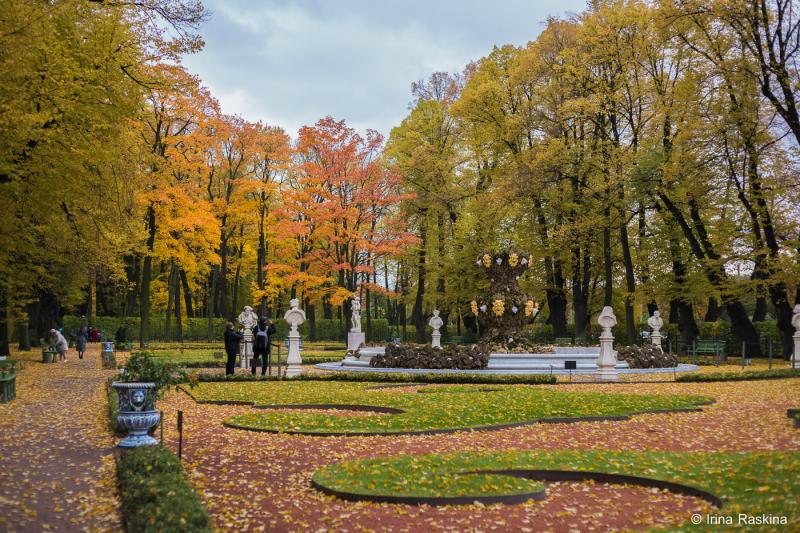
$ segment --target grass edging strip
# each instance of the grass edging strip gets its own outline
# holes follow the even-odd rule
[[[675,382],[713,382],[736,381],[764,380],[781,379],[800,378],[800,369],[778,369],[772,370],[732,373],[714,373],[702,374],[694,373],[681,375],[676,378]]]
[[[544,500],[546,496],[546,489],[513,495],[487,496],[463,497],[438,497],[371,495],[354,493],[332,489],[320,484],[312,478],[311,483],[312,488],[324,493],[346,501],[361,502],[386,503],[413,505],[428,505],[433,506],[456,505],[468,505],[478,502],[484,504],[514,504],[523,503],[530,500]]]
[[[129,450],[117,450],[115,456],[117,463],[117,472],[122,503],[122,514],[126,530],[131,533],[145,531],[188,531],[211,532],[211,521],[200,497],[195,491],[178,458],[169,450],[161,446],[143,446]]]
[[[540,481],[561,482],[565,481],[578,482],[592,481],[599,483],[630,485],[661,489],[677,494],[701,498],[720,509],[724,506],[722,500],[710,492],[688,485],[645,477],[589,471],[567,470],[509,469],[507,470],[484,470],[465,472],[460,474],[512,476]],[[342,491],[326,487],[312,478],[311,485],[314,489],[347,501],[366,501],[366,502],[440,506],[447,505],[467,505],[475,503],[492,504],[500,503],[508,505],[522,503],[529,500],[544,500],[547,494],[546,489],[527,493],[504,495],[482,496],[440,497],[373,495]]]
[[[329,432],[322,432],[295,430],[283,430],[263,428],[257,428],[224,421],[223,426],[228,428],[263,433],[327,437],[359,437],[382,436],[405,436],[451,434],[461,432],[495,431],[539,424],[621,421],[627,421],[633,416],[645,414],[663,414],[693,412],[701,412],[703,408],[677,408],[675,409],[649,410],[636,412],[626,415],[545,418],[533,420],[500,424],[455,428],[450,428],[423,430],[391,431]],[[288,409],[295,408],[317,408],[342,409],[346,408],[339,404],[335,407],[325,407],[326,404],[300,404],[296,406],[288,404],[277,406],[253,406],[257,409],[284,408]]]

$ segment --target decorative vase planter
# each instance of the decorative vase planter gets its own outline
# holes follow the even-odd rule
[[[116,369],[117,365],[114,352],[114,342],[102,342],[101,359],[102,357],[102,368],[109,369]]]
[[[159,422],[160,416],[156,409],[155,384],[139,382],[115,382],[111,385],[117,392],[119,399],[118,425],[128,432],[128,436],[119,443],[118,447],[129,448],[148,445],[154,445],[159,442],[149,435],[148,431]]]
[[[0,403],[6,403],[16,399],[15,379],[16,381],[16,362],[14,361],[5,362],[5,360],[0,366]]]

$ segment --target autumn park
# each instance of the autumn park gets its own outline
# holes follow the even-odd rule
[[[5,0],[0,3],[0,532],[410,531],[415,532],[800,531],[800,3],[796,0],[640,0],[331,2],[262,0]]]

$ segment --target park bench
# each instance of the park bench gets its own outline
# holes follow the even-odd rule
[[[6,403],[15,399],[16,395],[15,387],[16,373],[16,361],[2,361],[0,364],[0,403]]]
[[[554,340],[554,344],[559,345],[570,345],[574,342],[573,341],[571,337],[556,337]]]
[[[691,352],[692,358],[696,363],[698,354],[713,354],[716,358],[717,363],[724,361],[726,357],[725,350],[725,341],[713,340],[695,339],[692,345]]]
[[[40,345],[42,349],[42,363],[52,363],[56,362],[56,354],[58,353],[55,347],[47,343],[44,338],[40,338]]]

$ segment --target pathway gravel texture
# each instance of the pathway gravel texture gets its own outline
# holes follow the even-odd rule
[[[60,531],[121,531],[115,468],[112,452],[115,444],[109,430],[106,407],[105,381],[114,371],[100,369],[99,346],[95,343],[81,361],[71,349],[66,363],[42,364],[40,350],[13,354],[23,360],[17,379],[17,400],[0,405],[0,531],[19,532]]]

